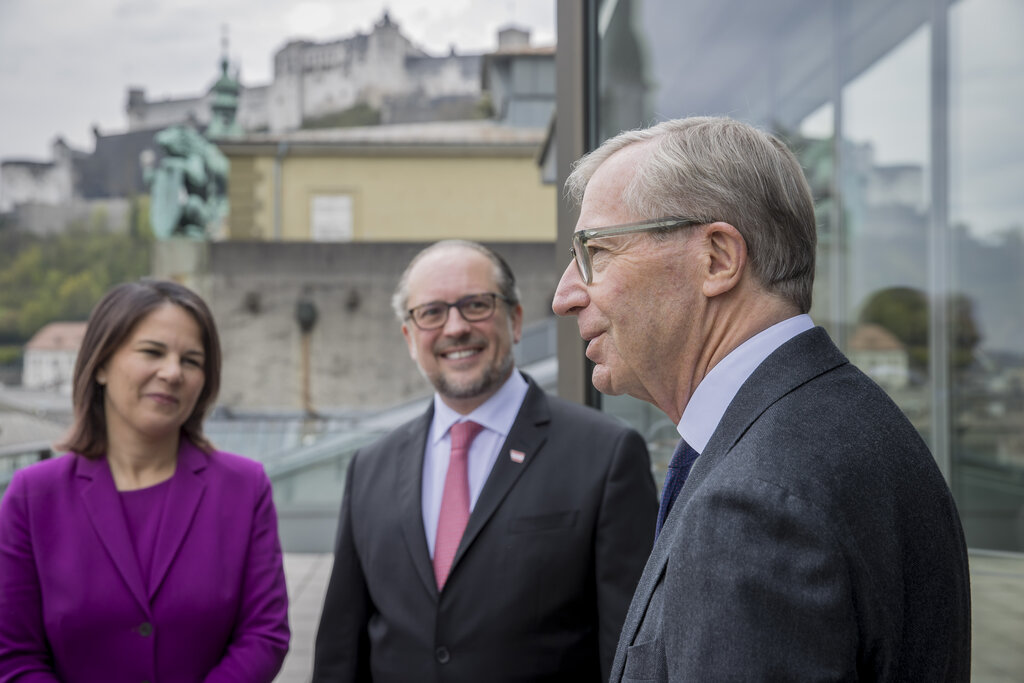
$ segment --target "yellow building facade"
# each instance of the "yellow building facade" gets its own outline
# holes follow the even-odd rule
[[[414,242],[456,238],[490,241],[555,242],[557,201],[555,185],[543,184],[537,158],[544,136],[544,130],[509,128],[485,120],[304,131],[277,135],[255,135],[218,145],[230,160],[229,190],[230,212],[223,237],[230,240],[365,242]]]

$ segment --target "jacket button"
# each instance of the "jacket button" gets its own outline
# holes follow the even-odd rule
[[[150,636],[153,629],[152,625],[148,622],[143,622],[137,627],[137,631],[141,636],[146,637]]]
[[[450,654],[447,648],[443,646],[439,646],[435,651],[436,660],[441,664],[447,664],[450,660]]]

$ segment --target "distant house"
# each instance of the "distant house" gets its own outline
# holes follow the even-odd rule
[[[876,324],[863,324],[858,326],[848,340],[847,355],[851,362],[857,366],[882,386],[890,390],[906,388],[910,379],[909,357],[904,345],[886,328]]]
[[[70,394],[74,367],[78,351],[85,333],[86,322],[55,322],[44,326],[27,343],[24,354],[22,384],[24,388],[30,389],[55,391],[65,394]]]

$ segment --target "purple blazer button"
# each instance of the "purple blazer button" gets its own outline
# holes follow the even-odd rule
[[[152,625],[148,622],[143,622],[136,629],[139,634],[144,637],[147,637],[151,635],[153,629]]]

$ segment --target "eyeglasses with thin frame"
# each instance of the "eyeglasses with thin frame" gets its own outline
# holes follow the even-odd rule
[[[441,328],[447,323],[450,308],[456,308],[464,320],[468,322],[482,322],[492,317],[496,309],[496,302],[499,298],[507,303],[512,303],[507,297],[494,293],[482,293],[465,296],[452,303],[437,301],[425,303],[408,310],[407,319],[411,319],[419,329],[427,331]]]
[[[590,250],[586,247],[588,242],[596,239],[659,230],[665,230],[678,227],[690,227],[710,223],[716,221],[685,217],[674,217],[655,220],[598,228],[579,230],[573,234],[570,255],[574,260],[584,284],[588,285],[592,284],[593,272]]]

